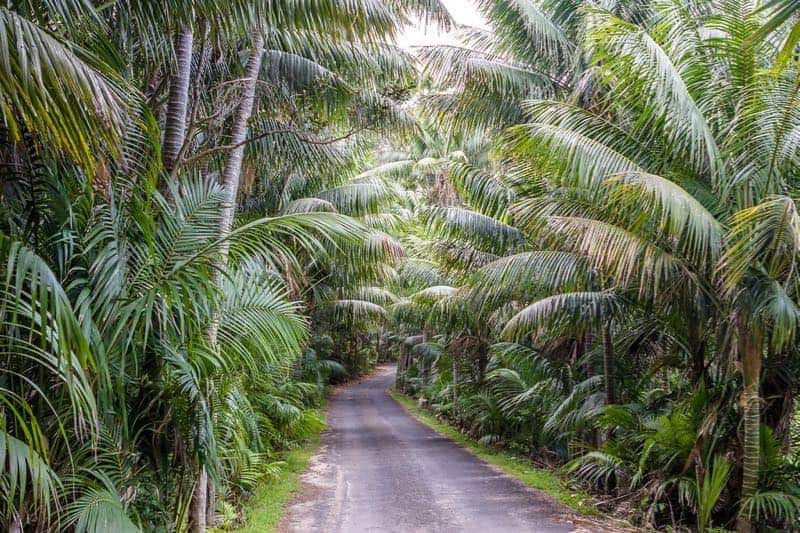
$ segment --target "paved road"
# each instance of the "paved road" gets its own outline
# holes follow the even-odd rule
[[[542,532],[597,531],[602,529],[575,525],[566,509],[545,496],[500,473],[465,450],[426,427],[405,412],[385,391],[394,384],[395,367],[382,367],[371,377],[336,392],[331,398],[328,414],[329,431],[325,434],[320,452],[312,459],[310,469],[303,477],[303,491],[290,507],[280,529],[284,531],[311,532],[417,532],[421,531]]]

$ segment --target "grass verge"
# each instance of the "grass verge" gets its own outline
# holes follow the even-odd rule
[[[267,480],[262,483],[244,505],[243,513],[245,518],[245,525],[240,528],[229,530],[238,533],[263,533],[276,531],[278,524],[286,512],[286,508],[292,496],[300,490],[300,475],[307,469],[311,458],[319,448],[324,425],[298,448],[284,453],[280,459],[286,463],[281,469],[278,475]]]
[[[567,489],[560,478],[552,471],[533,466],[530,461],[498,448],[483,444],[468,437],[459,432],[451,426],[437,419],[430,413],[417,405],[414,399],[395,390],[391,390],[391,396],[407,411],[418,420],[427,426],[461,446],[467,449],[486,462],[499,468],[506,473],[518,479],[528,486],[545,492],[555,499],[578,513],[588,516],[599,517],[603,515],[594,504],[592,497],[587,493]]]

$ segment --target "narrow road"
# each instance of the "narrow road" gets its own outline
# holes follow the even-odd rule
[[[380,367],[371,377],[336,392],[330,399],[327,430],[319,453],[312,459],[309,471],[303,475],[303,491],[290,506],[279,530],[297,532],[366,532],[370,531],[413,532],[423,531],[544,532],[601,531],[593,527],[575,526],[568,510],[548,497],[499,472],[459,446],[418,422],[390,397],[386,390],[394,384],[395,367]]]

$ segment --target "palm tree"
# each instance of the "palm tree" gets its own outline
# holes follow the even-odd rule
[[[5,33],[13,36],[2,50],[4,183],[2,233],[4,262],[2,319],[7,358],[2,374],[2,404],[15,415],[2,425],[2,464],[20,466],[2,470],[4,515],[8,528],[55,527],[134,529],[141,527],[184,527],[193,501],[192,527],[202,531],[207,515],[214,513],[214,494],[202,501],[210,486],[232,490],[243,482],[242,465],[265,464],[263,434],[283,446],[314,418],[303,414],[319,395],[304,387],[275,386],[291,375],[309,327],[296,296],[318,280],[296,276],[310,264],[395,257],[398,251],[361,223],[340,213],[282,209],[306,193],[329,189],[330,202],[359,203],[335,192],[334,169],[355,168],[368,141],[379,139],[382,126],[413,130],[413,123],[399,108],[392,83],[400,79],[413,83],[411,63],[387,42],[409,12],[429,12],[445,23],[448,15],[434,3],[321,2],[310,12],[304,3],[220,3],[210,1],[108,4],[98,8],[74,2],[18,2],[0,11]],[[241,421],[255,404],[271,415],[250,426]],[[362,223],[378,226],[376,205],[370,202]],[[229,415],[242,422],[236,437],[220,421]],[[355,296],[357,280],[349,279],[336,289]],[[156,117],[164,117],[164,155],[158,158],[161,138]],[[266,192],[267,203],[249,202],[252,191]],[[279,174],[287,185],[273,189],[267,186]],[[238,56],[241,49],[252,51],[243,65]],[[249,176],[264,174],[264,182],[254,185]],[[267,376],[248,387],[249,376]],[[303,180],[309,188],[288,186]]]
[[[604,115],[620,118],[609,120],[591,112],[548,103],[530,105],[532,123],[516,128],[509,139],[509,150],[527,159],[539,152],[548,156],[548,172],[557,172],[559,187],[580,187],[614,210],[593,207],[591,216],[548,212],[545,231],[562,238],[558,246],[585,256],[618,287],[633,291],[641,305],[651,306],[663,298],[678,297],[676,303],[707,300],[717,312],[714,319],[733,325],[729,334],[739,342],[727,348],[740,359],[743,379],[743,502],[757,491],[759,452],[759,389],[763,354],[767,349],[780,351],[794,334],[794,265],[798,257],[778,242],[795,239],[795,203],[784,195],[792,190],[793,151],[785,144],[794,119],[789,110],[796,74],[792,68],[765,76],[757,74],[757,62],[746,65],[728,60],[727,50],[738,50],[757,27],[757,19],[739,23],[742,32],[705,42],[698,31],[706,19],[689,16],[689,11],[672,5],[659,11],[651,33],[600,10],[590,14],[587,37],[601,76],[607,84],[611,103]],[[733,86],[722,95],[708,93],[704,84],[721,75]],[[709,53],[671,55],[678,47],[677,38],[682,46],[710,46]],[[729,22],[740,15],[735,11],[705,11],[706,16]],[[759,302],[777,299],[791,307],[765,309]],[[680,147],[686,159],[673,161],[668,150]],[[659,28],[669,25],[672,34],[659,40]],[[749,57],[774,57],[766,47]],[[704,317],[705,309],[695,309],[688,317]],[[688,80],[681,74],[689,69],[699,77]],[[750,129],[757,126],[764,135],[754,138]],[[752,235],[763,235],[762,244],[752,243]],[[746,175],[737,172],[747,160]],[[744,516],[739,528],[748,528]],[[716,202],[704,204],[716,194]],[[531,217],[522,207],[520,215]],[[788,110],[775,116],[776,109]]]
[[[614,360],[654,342],[660,351],[678,350],[695,385],[720,383],[736,369],[740,372],[742,482],[740,486],[739,529],[748,530],[754,501],[759,501],[760,424],[762,365],[783,360],[792,349],[797,317],[797,237],[794,171],[797,151],[790,133],[796,125],[796,67],[775,61],[777,50],[770,42],[752,46],[763,20],[742,7],[695,3],[659,3],[650,10],[619,4],[617,13],[590,8],[572,18],[577,61],[571,98],[553,91],[555,98],[524,99],[506,83],[497,89],[527,119],[500,136],[501,158],[463,173],[467,203],[496,221],[465,213],[432,227],[438,237],[470,236],[468,271],[478,270],[467,282],[488,316],[500,316],[511,305],[502,334],[551,353],[581,359],[576,350],[602,354],[606,404],[632,401],[613,370],[623,362]],[[441,60],[443,50],[425,51],[433,79],[459,95],[470,68],[495,68],[493,61]],[[515,256],[495,246],[506,231],[496,226],[500,220],[524,234],[522,249]],[[490,130],[515,120],[513,112],[506,120],[474,111],[469,119]],[[514,13],[521,3],[490,2],[486,5],[496,13]],[[484,41],[495,47],[513,32]],[[493,110],[508,108],[484,95]],[[538,36],[531,45],[543,47],[550,41]],[[709,444],[699,433],[696,446],[705,449]],[[618,471],[606,461],[606,473]]]

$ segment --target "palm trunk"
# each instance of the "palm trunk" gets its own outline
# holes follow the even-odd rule
[[[227,200],[222,213],[219,231],[220,237],[226,237],[230,234],[238,191],[245,148],[244,144],[246,140],[248,131],[248,125],[254,105],[257,82],[263,56],[263,37],[260,31],[255,31],[253,38],[253,49],[246,65],[244,74],[242,99],[236,112],[231,132],[230,145],[234,146],[229,153],[222,179],[222,183],[226,192]],[[226,242],[221,245],[223,264],[227,265],[227,258],[230,245]]]
[[[178,163],[177,159],[185,140],[186,122],[188,97],[190,82],[193,45],[193,32],[191,28],[183,27],[176,38],[175,49],[177,60],[177,72],[170,78],[168,102],[166,115],[165,130],[162,155],[164,168],[168,173],[172,173]]]
[[[488,354],[485,353],[481,347],[481,351],[479,354],[477,364],[478,362],[478,375],[477,377],[478,387],[482,389],[484,385],[485,380],[486,368],[488,364]]]
[[[200,473],[193,497],[191,516],[191,530],[195,533],[205,533],[206,529],[207,507],[208,475],[205,467],[201,467]]]
[[[604,346],[603,361],[604,381],[606,404],[611,405],[616,403],[613,366],[614,352],[613,339],[611,327],[611,319],[605,321],[604,336]]]
[[[260,31],[254,31],[252,52],[245,67],[242,98],[236,111],[231,132],[230,145],[233,146],[228,156],[222,178],[222,184],[226,193],[226,201],[221,213],[218,235],[221,239],[230,236],[234,216],[244,154],[249,122],[255,102],[255,92],[263,56],[263,37]],[[225,239],[220,246],[220,253],[217,265],[217,282],[219,286],[222,282],[222,273],[226,271],[230,246],[229,242]],[[216,344],[219,323],[218,318],[213,321],[209,330],[209,338],[212,344]]]
[[[794,398],[791,391],[787,389],[784,394],[781,404],[781,412],[775,427],[775,433],[777,440],[781,443],[781,447],[784,453],[788,454],[792,451],[791,447],[792,441],[791,428],[794,411]]]
[[[758,488],[759,476],[760,448],[760,396],[759,391],[761,372],[762,340],[759,332],[745,327],[741,325],[739,329],[739,346],[742,369],[743,387],[741,398],[744,423],[743,446],[741,500],[753,496]],[[749,533],[752,529],[752,525],[746,516],[740,515],[737,521],[737,532],[742,533]]]
[[[703,341],[697,345],[692,347],[692,374],[693,384],[698,385],[706,377],[705,354],[705,343]]]
[[[243,159],[249,121],[253,110],[257,82],[263,56],[263,36],[257,29],[253,34],[253,45],[251,54],[245,67],[242,98],[236,111],[232,128],[230,143],[233,147],[228,156],[222,178],[222,184],[226,193],[226,201],[221,213],[218,236],[223,239],[230,235],[233,221]],[[214,506],[214,502],[208,502],[208,479],[206,471],[203,467],[193,500],[193,531],[200,533],[205,531],[208,508]],[[221,284],[223,272],[227,270],[228,257],[230,245],[226,239],[220,246],[220,254],[217,264],[217,285]],[[219,325],[219,317],[215,317],[209,328],[208,335],[212,346],[216,345]]]
[[[216,487],[214,483],[211,479],[208,479],[206,520],[207,526],[213,527],[216,523],[216,514],[215,503]]]
[[[690,351],[691,361],[691,369],[692,383],[698,385],[706,376],[705,354],[706,348],[706,344],[703,338],[699,320],[690,320],[688,326],[688,347]]]
[[[9,533],[24,533],[24,529],[23,526],[20,512],[14,512],[12,515],[11,522],[9,526]]]
[[[458,399],[458,366],[457,361],[455,357],[451,356],[452,358],[452,363],[453,385],[453,409],[455,410]]]

